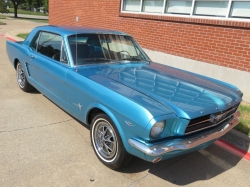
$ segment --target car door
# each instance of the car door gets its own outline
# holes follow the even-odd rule
[[[31,43],[29,51],[29,60],[26,65],[29,76],[32,80],[37,88],[44,94],[58,104],[62,106],[66,104],[66,97],[65,90],[66,92],[65,80],[65,76],[69,68],[68,59],[66,53],[62,36],[57,34],[43,31],[41,31],[37,36]]]

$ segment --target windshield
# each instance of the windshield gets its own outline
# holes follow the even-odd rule
[[[103,34],[79,34],[75,35],[72,35],[68,37],[71,52],[73,60],[75,65],[81,65],[95,63],[99,62],[102,63],[111,63],[114,61],[128,62],[139,61],[148,61],[150,60],[147,56],[142,50],[132,37],[128,36],[121,35]]]

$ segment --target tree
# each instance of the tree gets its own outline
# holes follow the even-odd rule
[[[49,7],[48,9],[49,3],[48,1],[50,0],[43,0],[44,9],[44,13],[49,12]]]
[[[26,0],[26,4],[29,8],[30,11],[32,6],[33,0]]]
[[[39,9],[42,5],[42,1],[44,0],[33,0],[32,6],[33,5],[36,9],[36,11],[38,7]]]
[[[6,2],[4,0],[0,0],[0,13],[8,13],[7,6]]]
[[[17,16],[17,12],[18,6],[22,3],[24,3],[24,0],[11,0],[13,4],[14,10],[14,16],[15,18],[19,17]]]

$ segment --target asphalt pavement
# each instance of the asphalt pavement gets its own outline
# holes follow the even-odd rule
[[[43,187],[48,186],[101,186],[130,186],[134,187],[141,186],[145,187],[150,186],[164,187],[169,186],[229,186],[245,187],[250,185],[250,162],[238,157],[215,145],[211,146],[207,149],[181,156],[154,164],[144,161],[138,158],[134,158],[130,164],[125,168],[119,171],[113,171],[101,164],[95,155],[90,142],[90,136],[89,129],[66,113],[45,97],[40,93],[36,91],[32,93],[25,93],[20,90],[16,81],[16,73],[8,59],[5,46],[6,38],[0,36],[0,145],[0,186],[6,187],[39,186]],[[8,25],[0,25],[0,34],[6,35],[13,35],[29,31],[34,27],[43,24],[20,20],[8,20],[4,20]]]

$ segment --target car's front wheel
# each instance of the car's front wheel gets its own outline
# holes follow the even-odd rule
[[[26,92],[29,92],[33,90],[33,88],[29,83],[27,80],[25,72],[20,62],[19,63],[18,61],[16,70],[17,80],[18,84],[20,88],[21,89]]]
[[[91,140],[95,153],[100,161],[107,166],[112,169],[117,169],[128,164],[132,157],[125,149],[119,134],[114,124],[110,118],[105,114],[99,114],[95,116],[95,117],[92,121],[90,131],[91,136]]]

